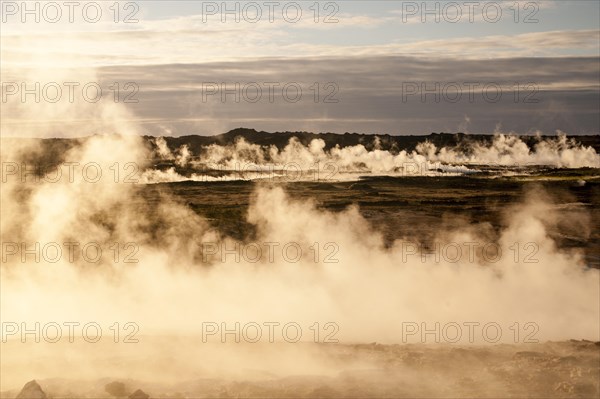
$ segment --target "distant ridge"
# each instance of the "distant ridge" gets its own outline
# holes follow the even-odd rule
[[[167,144],[172,150],[186,144],[193,153],[199,153],[202,146],[213,144],[226,145],[234,144],[237,138],[244,138],[247,142],[262,145],[274,145],[280,149],[287,145],[290,138],[295,137],[306,147],[313,139],[323,139],[326,145],[324,149],[329,149],[337,145],[341,147],[352,146],[362,144],[369,150],[373,150],[375,146],[375,141],[378,137],[379,148],[383,150],[398,151],[404,150],[411,151],[421,142],[428,141],[439,147],[453,147],[471,144],[477,142],[485,145],[491,143],[494,136],[485,134],[445,133],[432,133],[427,135],[394,136],[389,134],[329,133],[294,132],[277,132],[271,133],[248,128],[237,128],[225,133],[212,136],[189,135],[177,137],[165,137]],[[593,147],[596,151],[600,153],[600,135],[593,136],[569,136],[584,145]],[[531,148],[540,140],[535,136],[518,136]],[[540,136],[544,138],[551,138],[557,136]],[[149,141],[153,136],[145,136]]]

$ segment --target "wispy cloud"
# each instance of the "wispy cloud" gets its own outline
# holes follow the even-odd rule
[[[89,32],[80,32],[68,35],[61,33],[2,35],[2,68],[27,67],[42,60],[47,67],[76,66],[131,65],[181,63],[197,63],[254,59],[264,57],[301,57],[398,55],[452,57],[479,59],[522,56],[597,55],[600,51],[600,30],[553,31],[478,37],[466,37],[430,40],[399,41],[375,45],[338,45],[297,40],[291,31],[272,27],[242,32],[235,23],[229,29],[194,28],[194,19],[177,20],[172,24],[156,23],[162,27],[152,26],[128,30]]]

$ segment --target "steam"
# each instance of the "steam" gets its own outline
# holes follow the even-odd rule
[[[107,327],[116,321],[137,323],[145,336],[161,334],[199,336],[204,321],[246,322],[293,321],[307,327],[316,321],[336,323],[340,328],[338,337],[342,343],[367,342],[401,343],[402,322],[434,322],[493,321],[508,327],[516,321],[538,323],[540,340],[560,340],[574,337],[598,340],[598,270],[587,269],[581,251],[559,250],[548,234],[560,212],[542,192],[530,192],[519,205],[507,213],[506,226],[493,241],[505,255],[493,262],[480,251],[455,261],[407,254],[407,243],[418,240],[418,233],[385,247],[381,233],[361,216],[356,206],[337,214],[319,209],[314,202],[292,200],[280,186],[258,185],[246,219],[257,228],[253,243],[297,243],[304,254],[294,263],[280,250],[273,251],[272,259],[264,255],[257,263],[206,252],[206,242],[229,248],[247,245],[212,229],[205,219],[165,192],[159,204],[149,204],[139,195],[140,186],[106,179],[93,184],[83,180],[27,183],[12,179],[2,186],[2,235],[5,241],[32,243],[98,242],[105,249],[115,242],[137,244],[136,263],[115,263],[111,255],[94,264],[78,256],[72,263],[64,255],[57,263],[37,262],[30,255],[24,264],[19,256],[9,256],[2,265],[1,310],[4,321],[35,322],[93,320]],[[142,162],[147,158],[141,138],[134,136],[95,136],[76,147],[67,156],[84,164],[93,160],[108,169],[115,163]],[[325,157],[322,144],[314,141],[307,150],[294,142],[280,153],[272,152],[269,156],[281,161],[309,154],[308,162]],[[485,226],[438,232],[438,242],[481,243]],[[365,153],[364,148],[334,149],[329,154],[337,159],[372,160],[373,164],[385,164],[380,152]],[[537,264],[512,259],[510,247],[516,243],[535,243]],[[332,245],[337,262],[329,263],[307,249],[315,243]],[[244,157],[261,164],[260,152],[248,152]],[[226,158],[214,155],[225,148],[216,146],[210,151],[213,162]],[[3,148],[2,156],[15,156],[16,150]],[[235,148],[257,149],[247,143],[239,142]],[[588,224],[582,215],[580,224]]]
[[[582,146],[562,133],[555,139],[539,139],[532,150],[516,135],[496,134],[489,146],[474,141],[466,148],[438,148],[432,143],[427,141],[419,144],[414,151],[402,150],[396,153],[380,149],[380,143],[376,142],[373,150],[369,151],[362,145],[337,147],[325,151],[325,142],[321,139],[314,139],[305,147],[295,137],[280,151],[276,146],[260,146],[239,138],[234,144],[223,146],[215,144],[203,147],[201,153],[194,156],[186,144],[172,153],[163,138],[155,139],[155,158],[174,161],[179,167],[189,167],[199,172],[186,177],[172,169],[147,171],[142,180],[146,183],[170,182],[187,180],[202,181],[273,178],[285,177],[295,180],[357,180],[361,174],[403,176],[427,176],[456,175],[479,172],[478,166],[523,168],[529,166],[542,166],[560,168],[600,168],[600,155],[591,147]],[[215,178],[205,171],[227,171],[232,173]],[[514,173],[505,169],[504,173]]]
[[[541,140],[535,144],[533,151],[517,136],[498,134],[494,137],[494,141],[489,147],[476,143],[473,146],[471,154],[466,154],[451,148],[437,149],[432,143],[425,143],[418,147],[417,151],[426,155],[429,160],[450,163],[456,163],[481,165],[524,166],[538,165],[553,166],[559,168],[581,168],[585,167],[596,168],[600,167],[600,155],[591,147],[579,146],[574,139],[570,139],[562,132],[556,139]]]

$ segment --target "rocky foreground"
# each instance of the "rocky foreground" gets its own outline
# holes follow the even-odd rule
[[[275,374],[259,376],[255,371],[249,379],[203,378],[171,384],[121,379],[101,378],[95,381],[79,381],[63,379],[49,379],[27,382],[20,392],[12,391],[2,392],[1,398],[36,399],[69,398],[128,398],[132,399],[157,398],[305,398],[427,397],[504,398],[598,398],[600,394],[600,342],[572,341],[565,342],[548,342],[543,344],[471,346],[435,345],[383,345],[374,343],[361,345],[327,345],[323,349],[331,359],[338,361],[339,371],[331,375],[292,375],[283,377]],[[358,359],[362,368],[342,366],[357,363]]]

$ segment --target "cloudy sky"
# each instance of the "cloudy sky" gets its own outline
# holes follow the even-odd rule
[[[186,1],[86,2],[68,8],[65,2],[27,2],[2,1],[1,31],[2,135],[73,136],[124,130],[154,135],[216,134],[241,126],[270,131],[294,130],[404,134],[427,134],[435,131],[481,133],[505,132],[554,134],[559,130],[572,134],[599,134],[600,1],[419,2],[395,1],[202,2]]]

